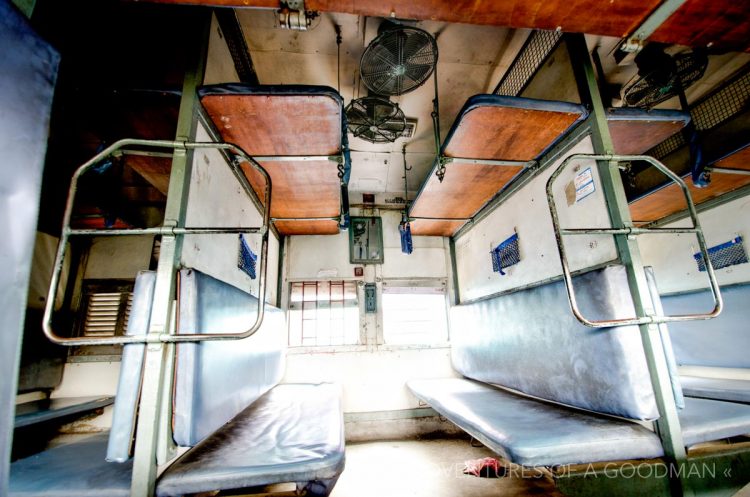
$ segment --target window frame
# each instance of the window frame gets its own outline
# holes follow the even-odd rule
[[[416,349],[445,348],[450,347],[451,328],[450,323],[450,290],[447,278],[383,278],[379,286],[378,297],[378,347],[383,350]],[[400,344],[396,343],[386,343],[385,338],[385,312],[383,295],[388,293],[388,286],[396,288],[440,288],[444,298],[445,326],[445,339],[427,343]]]
[[[363,294],[362,293],[362,281],[357,279],[345,278],[304,278],[287,281],[287,289],[288,293],[286,310],[287,324],[286,328],[287,336],[287,349],[289,353],[303,353],[311,351],[318,352],[320,351],[359,350],[365,347],[365,342],[362,331]],[[357,344],[352,344],[292,345],[291,340],[292,324],[291,313],[297,309],[293,309],[293,301],[294,285],[315,283],[317,285],[324,283],[330,284],[339,282],[345,284],[352,284],[354,287],[354,293],[356,300],[357,317],[356,322],[356,328]]]

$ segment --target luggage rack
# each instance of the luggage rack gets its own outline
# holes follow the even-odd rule
[[[132,343],[171,342],[189,342],[242,339],[251,336],[260,329],[264,319],[269,228],[270,224],[271,178],[263,167],[240,147],[230,143],[132,139],[123,139],[114,143],[77,168],[72,177],[63,218],[62,228],[46,303],[42,326],[45,336],[53,343],[64,346],[117,345]],[[244,332],[215,334],[199,333],[184,335],[166,333],[110,337],[93,337],[83,338],[58,336],[52,328],[52,319],[68,242],[71,237],[86,236],[123,236],[156,235],[169,236],[211,234],[236,234],[240,233],[260,234],[262,238],[260,259],[258,303],[256,319],[252,326]],[[172,149],[174,154],[183,154],[188,150],[215,149],[227,151],[236,155],[227,163],[249,197],[252,191],[239,164],[246,162],[262,175],[265,181],[263,212],[263,224],[259,227],[191,227],[171,226],[167,220],[161,227],[126,229],[75,229],[70,226],[79,179],[103,159],[129,147]],[[150,151],[128,151],[127,153],[154,154]]]
[[[576,318],[584,325],[596,328],[631,325],[652,324],[681,321],[706,320],[718,316],[722,309],[723,303],[715,273],[708,254],[708,249],[688,187],[682,179],[654,157],[642,155],[590,154],[581,153],[568,156],[552,174],[546,184],[546,192],[565,284],[571,309]],[[578,305],[572,279],[572,275],[563,243],[563,236],[574,235],[620,235],[633,236],[645,234],[694,234],[697,239],[701,254],[706,264],[707,273],[714,302],[713,311],[706,313],[664,316],[651,315],[620,319],[600,320],[591,320],[583,316]],[[578,160],[591,160],[617,162],[643,161],[652,165],[680,187],[685,197],[693,227],[683,228],[644,228],[629,226],[610,228],[561,228],[552,188],[555,181],[568,165]]]

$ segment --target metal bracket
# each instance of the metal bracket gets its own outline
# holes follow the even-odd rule
[[[438,166],[435,173],[441,183],[444,178],[446,170],[446,164],[452,161],[448,158],[441,155],[437,157]]]
[[[686,0],[665,0],[645,21],[641,23],[631,35],[620,45],[619,50],[623,52],[630,53],[638,52],[642,49],[647,38],[652,34],[673,14],[684,4]]]
[[[304,0],[288,0],[280,2],[280,7],[277,11],[277,22],[279,27],[283,29],[287,29],[299,31],[306,31],[311,25],[313,19],[319,15],[318,12],[306,10]]]

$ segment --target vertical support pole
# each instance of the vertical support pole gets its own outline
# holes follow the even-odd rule
[[[694,495],[687,485],[684,467],[687,458],[665,356],[657,325],[640,325],[640,332],[650,376],[660,417],[656,424],[666,458],[671,467],[673,495]],[[612,154],[614,148],[593,67],[583,34],[566,35],[566,41],[582,101],[591,107],[589,122],[594,151],[598,154]],[[622,264],[626,267],[629,285],[637,316],[654,316],[655,312],[636,237],[624,235],[615,235],[615,243]],[[615,161],[598,161],[598,170],[612,226],[619,227],[633,227],[632,221],[618,165]]]
[[[452,305],[459,305],[461,300],[460,297],[459,278],[457,268],[457,260],[455,242],[455,238],[450,236],[449,240],[449,244],[451,267],[452,280],[453,292],[453,300]]]
[[[159,342],[147,344],[137,430],[131,487],[131,497],[150,497],[154,495],[157,466],[157,449],[160,444],[159,438],[165,388],[165,372],[171,370],[174,346]],[[187,65],[182,90],[177,127],[176,140],[185,141],[194,139],[197,126],[195,111],[198,102],[196,90],[203,80],[208,45],[210,21],[210,11],[200,11],[182,19],[185,24],[185,33],[192,33],[186,38],[192,42],[187,45]],[[169,332],[172,318],[172,304],[175,293],[175,277],[181,254],[182,236],[162,236],[161,247],[149,331],[149,335],[154,336]],[[164,222],[164,226],[184,226],[186,207],[191,176],[193,155],[191,151],[176,149],[173,157]]]

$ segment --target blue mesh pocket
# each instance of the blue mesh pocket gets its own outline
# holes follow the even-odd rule
[[[519,241],[517,233],[515,233],[501,243],[490,252],[492,261],[493,272],[496,272],[502,275],[507,274],[502,270],[520,262]]]
[[[250,276],[251,279],[256,279],[256,271],[257,255],[252,251],[243,235],[239,234],[239,245],[238,268]]]

